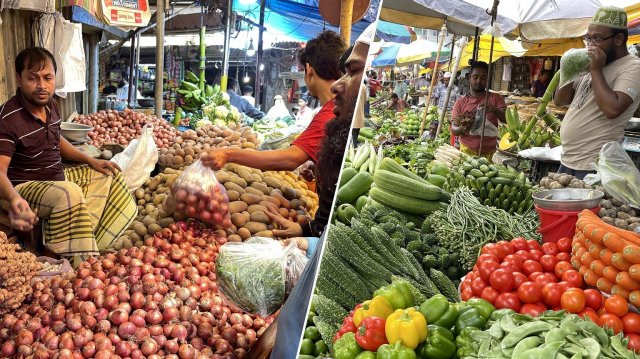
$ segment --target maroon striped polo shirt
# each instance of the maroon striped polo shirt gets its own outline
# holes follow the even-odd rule
[[[9,156],[11,159],[8,170],[8,177],[14,186],[24,182],[36,180],[48,180],[61,181],[65,180],[61,159],[60,144],[60,127],[61,119],[57,105],[53,99],[46,107],[47,113],[46,124],[41,121],[24,106],[27,100],[23,97],[19,88],[15,96],[0,107],[0,155]]]

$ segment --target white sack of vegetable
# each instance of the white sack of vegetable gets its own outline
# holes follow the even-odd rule
[[[243,311],[265,317],[278,310],[302,273],[307,262],[307,258],[293,243],[284,248],[278,241],[269,238],[255,237],[243,242],[228,242],[220,248],[216,264],[216,271],[218,283],[218,290],[229,304],[233,304]]]
[[[589,59],[586,48],[581,49],[570,49],[563,54],[560,61],[560,73],[559,88],[575,80],[582,74],[587,73],[589,66]]]
[[[608,193],[615,198],[623,202],[636,207],[640,207],[640,172],[619,142],[612,141],[604,145],[600,152],[598,162],[595,166],[600,175],[603,186]]]
[[[140,138],[132,140],[122,152],[115,155],[111,160],[119,166],[122,170],[122,174],[128,189],[132,192],[141,187],[144,182],[150,178],[150,175],[158,161],[158,149],[153,136],[153,126],[149,125],[145,125]]]
[[[544,147],[535,147],[524,150],[518,152],[518,155],[522,157],[534,160],[539,160],[560,161],[562,152],[562,146],[558,146],[553,148],[546,146]]]

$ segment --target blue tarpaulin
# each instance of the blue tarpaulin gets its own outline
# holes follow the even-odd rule
[[[408,31],[406,26],[398,24],[388,22],[380,20],[377,25],[376,37],[388,42],[401,43],[405,43],[407,44],[411,42],[412,34]]]
[[[383,48],[382,52],[373,60],[371,66],[376,67],[391,67],[395,66],[396,62],[397,54],[401,44],[394,44],[388,47]]]
[[[266,0],[265,13],[265,28],[270,32],[279,33],[296,40],[301,41],[306,41],[317,36],[321,32],[326,29],[339,32],[339,28],[326,23],[321,16],[317,4],[318,0]],[[351,36],[352,44],[357,38],[376,17],[380,0],[372,0],[368,11],[363,19],[352,25]],[[260,6],[258,1],[252,4],[247,4],[246,1],[234,0],[233,9],[237,13],[250,19],[258,23],[260,15]]]

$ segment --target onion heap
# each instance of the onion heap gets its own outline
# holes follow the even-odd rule
[[[161,165],[171,166],[175,168],[180,168],[191,163],[197,159],[202,152],[206,152],[215,148],[235,148],[258,149],[259,141],[253,131],[250,127],[243,127],[239,124],[233,125],[229,127],[215,125],[207,123],[196,130],[188,130],[183,132],[173,140],[173,145],[160,150],[159,161]]]
[[[20,245],[10,242],[4,232],[0,232],[0,315],[4,315],[20,307],[24,300],[32,295],[31,279],[42,269],[42,264],[38,262],[32,253],[20,250]]]
[[[31,301],[3,317],[0,323],[0,357],[64,358],[169,358],[173,359],[210,358],[244,358],[249,348],[266,329],[272,318],[265,319],[237,311],[227,306],[218,294],[216,282],[215,263],[219,246],[227,242],[224,231],[215,231],[203,228],[199,221],[174,223],[146,240],[143,247],[125,249],[83,262],[75,273],[34,283]]]
[[[88,143],[99,148],[104,144],[113,143],[119,144],[124,146],[128,145],[130,141],[141,136],[143,127],[147,124],[153,125],[153,132],[156,144],[160,148],[167,148],[171,146],[174,138],[178,137],[179,131],[173,127],[170,123],[163,119],[126,109],[125,111],[120,112],[112,110],[100,111],[96,113],[85,115],[79,115],[75,118],[75,122],[82,124],[93,126],[94,130],[88,133],[90,140]]]

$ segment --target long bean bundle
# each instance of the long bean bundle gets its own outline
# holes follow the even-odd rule
[[[533,209],[522,214],[510,214],[503,210],[481,204],[468,187],[461,187],[455,191],[447,209],[440,210],[432,214],[430,218],[431,225],[441,247],[445,248],[451,253],[459,253],[463,270],[470,270],[476,261],[479,250],[484,244],[501,240],[509,240],[520,236],[529,239],[539,239],[540,235],[536,232],[540,223],[537,215]]]

